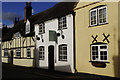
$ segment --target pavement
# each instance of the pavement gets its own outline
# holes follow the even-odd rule
[[[23,80],[25,80],[23,79],[28,80],[36,80],[34,79],[45,80],[43,79],[48,80],[120,80],[120,79],[111,77],[103,76],[94,75],[82,73],[77,73],[75,74],[63,72],[56,71],[52,71],[45,69],[36,68],[28,67],[23,67],[10,64],[6,63],[2,63],[2,80],[8,80],[10,79],[15,80],[13,79],[18,80],[18,79]]]

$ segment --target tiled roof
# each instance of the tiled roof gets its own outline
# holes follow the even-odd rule
[[[61,2],[57,4],[51,8],[48,9],[44,11],[37,14],[31,16],[30,19],[29,18],[31,28],[30,29],[30,33],[26,35],[25,32],[25,25],[24,20],[19,21],[16,25],[17,26],[14,26],[11,30],[10,29],[8,33],[2,37],[2,41],[7,41],[11,40],[14,33],[18,32],[22,35],[20,36],[26,37],[30,36],[34,36],[35,32],[34,34],[34,24],[38,24],[45,21],[56,18],[67,15],[68,14],[73,13],[73,10],[77,3],[78,2]]]

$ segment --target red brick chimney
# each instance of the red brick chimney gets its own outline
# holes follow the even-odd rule
[[[31,2],[26,2],[26,5],[24,9],[24,20],[26,23],[27,19],[29,19],[32,14],[32,11]]]

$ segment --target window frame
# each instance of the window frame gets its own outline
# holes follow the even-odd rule
[[[60,30],[67,29],[67,17],[65,16],[58,18],[58,30]],[[63,27],[63,25],[66,25],[66,26]],[[60,26],[62,24],[61,29]],[[64,17],[65,19],[66,20],[63,19]],[[61,22],[61,23],[60,25],[60,21]],[[63,20],[61,21],[59,20]],[[63,23],[64,22],[66,23]]]
[[[91,61],[93,61],[104,62],[108,62],[108,49],[108,45],[106,44],[100,44],[98,45],[91,45]],[[93,46],[97,46],[98,48],[98,60],[93,60],[93,59],[92,56],[93,58],[92,51],[93,53],[92,49]],[[101,58],[99,57],[101,57],[100,53],[101,54],[100,52],[102,51],[107,51],[107,60],[101,60]],[[100,49],[100,46],[106,46],[107,48],[105,49]]]
[[[107,5],[101,5],[103,6],[99,6],[95,8],[90,10],[89,12],[90,12],[89,16],[90,18],[90,24],[89,22],[90,26],[90,27],[100,25],[107,24],[108,23],[107,12]],[[106,8],[106,22],[104,22],[100,23],[99,16],[99,10],[104,8],[105,8]],[[97,23],[93,25],[91,24],[91,12],[94,11],[96,10],[96,21]]]
[[[15,33],[15,38],[20,38],[20,33],[18,32]],[[19,36],[16,36],[17,35]]]
[[[29,47],[28,47],[26,52],[27,54],[27,58],[31,58],[31,48]],[[30,56],[28,56],[28,52],[30,52],[30,55],[29,53]]]
[[[45,47],[43,46],[39,46],[39,56],[39,60],[45,60]],[[40,50],[41,48],[42,50],[41,52]],[[43,58],[40,57],[41,55],[42,57]],[[40,53],[41,53],[41,54],[40,55]]]
[[[44,23],[40,23],[39,26],[38,33],[41,34],[45,33],[45,24]],[[41,27],[41,33],[40,31],[40,27]],[[42,26],[40,26],[41,24]]]
[[[98,24],[100,25],[108,23],[107,22],[107,6],[101,6],[103,7],[99,7],[98,10],[98,16],[99,16],[99,10],[105,8],[106,8],[106,22],[102,23],[100,23],[99,17],[98,18]]]
[[[26,34],[30,33],[30,24],[26,24],[25,30]]]
[[[68,60],[68,48],[67,44],[62,44],[58,46],[58,55],[59,53],[58,59],[59,61],[63,61],[67,62]],[[64,50],[63,47],[66,47],[66,50]],[[66,51],[66,55],[64,54]],[[60,57],[64,57],[62,59]],[[60,48],[61,46],[62,48]],[[66,60],[65,58],[66,56]],[[60,50],[61,49],[63,50]],[[61,52],[63,53],[60,53]],[[61,56],[61,55],[62,55],[63,56]]]
[[[96,25],[97,25],[98,21],[97,10],[98,9],[93,9],[91,10],[90,11],[90,26],[95,26]],[[92,11],[96,11],[96,24],[95,24],[92,25],[91,22],[91,12],[94,12]]]
[[[8,57],[8,50],[6,48],[4,51],[4,57]],[[6,54],[7,54],[7,55],[6,56]]]
[[[16,57],[21,57],[21,49],[16,49]],[[19,51],[20,55],[19,56],[17,55]]]

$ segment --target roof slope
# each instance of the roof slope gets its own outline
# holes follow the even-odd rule
[[[34,22],[35,20],[34,24],[46,21],[51,19],[56,18],[67,15],[68,14],[73,13],[73,10],[77,2],[61,2],[55,5],[55,6],[44,11],[40,13],[36,14],[32,16],[31,16],[30,20],[31,18]]]
[[[44,11],[37,14],[31,16],[30,19],[29,18],[31,28],[30,29],[30,33],[29,34],[25,34],[25,25],[24,20],[19,21],[11,30],[10,29],[8,33],[5,33],[7,34],[3,36],[2,41],[7,41],[11,40],[14,33],[18,32],[22,35],[20,36],[26,37],[30,36],[34,36],[34,24],[40,23],[48,20],[56,18],[67,15],[68,14],[73,13],[73,9],[74,9],[77,3],[78,2],[61,2],[57,4],[51,8],[48,9]]]

